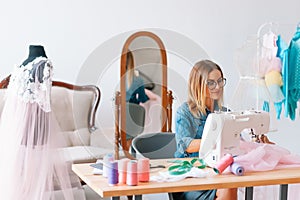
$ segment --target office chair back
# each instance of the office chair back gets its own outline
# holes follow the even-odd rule
[[[156,159],[173,158],[176,150],[176,148],[175,133],[165,132],[160,132],[158,133],[143,134],[134,138],[132,142],[132,147],[136,154],[136,158],[147,157],[145,158]]]

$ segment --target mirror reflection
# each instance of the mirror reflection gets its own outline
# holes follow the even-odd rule
[[[146,93],[146,89],[145,84],[143,79],[140,75],[139,71],[135,68],[135,64],[133,54],[130,50],[127,52],[126,61],[126,102],[137,104],[144,103],[150,99]],[[148,78],[148,80],[151,84],[151,79],[149,78],[144,74],[143,74],[145,78]],[[150,92],[152,88],[155,88],[153,87],[150,88]]]
[[[165,132],[170,129],[171,125],[170,97],[173,98],[167,92],[167,61],[165,49],[163,44],[159,37],[150,32],[142,31],[134,34],[129,37],[124,44],[121,58],[120,77],[121,78],[120,93],[117,93],[116,100],[119,95],[119,102],[117,99],[115,104],[120,106],[120,113],[115,115],[120,117],[117,121],[120,125],[116,123],[116,154],[120,143],[124,152],[128,152],[132,139],[138,135],[143,134],[157,132]]]

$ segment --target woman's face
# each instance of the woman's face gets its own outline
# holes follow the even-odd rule
[[[223,93],[223,87],[220,87],[218,84],[219,81],[223,78],[220,71],[216,69],[215,69],[209,73],[208,76],[206,87],[207,98],[210,98],[214,100],[217,100],[221,98]],[[208,84],[213,85],[215,84],[215,88],[214,89],[210,89],[208,86]]]

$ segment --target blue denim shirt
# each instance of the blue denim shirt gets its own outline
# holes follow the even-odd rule
[[[141,102],[143,103],[149,100],[149,99],[145,92],[144,83],[143,79],[140,77],[133,76],[133,81],[131,86],[126,92],[126,101],[132,103],[138,104]]]
[[[185,151],[193,139],[201,139],[202,137],[204,127],[207,117],[211,112],[207,109],[206,108],[207,115],[202,115],[198,118],[194,117],[190,111],[187,102],[185,102],[177,110],[175,118],[176,122],[175,121],[176,139],[177,149],[174,155],[174,156],[178,158],[189,157],[198,157],[200,152],[188,153]],[[219,106],[215,103],[215,107],[214,105],[215,110],[219,110]],[[226,111],[226,108],[222,107],[222,111]]]

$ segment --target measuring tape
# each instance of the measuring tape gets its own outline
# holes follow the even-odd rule
[[[168,169],[170,175],[181,175],[186,173],[190,171],[193,167],[198,167],[196,168],[202,169],[206,167],[206,165],[203,159],[197,159],[195,158],[190,161],[176,160],[170,162],[174,163],[178,163],[178,165],[170,166]],[[201,163],[200,164],[199,166],[195,166],[193,165],[197,162]]]

